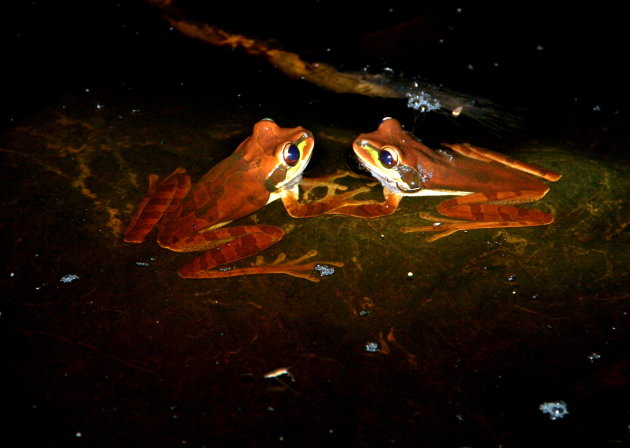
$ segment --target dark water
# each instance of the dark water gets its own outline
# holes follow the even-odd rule
[[[88,35],[78,44],[67,27],[57,35],[58,43],[74,42],[70,49],[102,51],[61,56],[42,51],[54,47],[40,34],[52,20],[23,21],[32,36],[20,49],[41,58],[24,62],[30,69],[49,59],[65,62],[55,73],[43,73],[34,98],[26,95],[28,80],[16,81],[6,114],[0,145],[2,187],[2,291],[0,325],[4,381],[3,406],[11,415],[2,437],[17,438],[20,446],[507,446],[624,446],[630,442],[630,303],[628,299],[628,146],[630,134],[617,84],[587,83],[591,68],[559,89],[553,84],[562,71],[523,85],[523,72],[552,67],[569,71],[573,48],[564,38],[576,28],[530,30],[519,45],[508,49],[505,35],[479,35],[478,42],[504,42],[477,52],[469,63],[462,37],[451,48],[443,76],[522,106],[526,127],[500,137],[469,119],[455,121],[436,114],[418,118],[402,102],[332,94],[286,78],[261,62],[237,53],[214,49],[172,34],[147,5],[100,6],[103,19],[78,28]],[[315,133],[317,154],[308,175],[315,176],[347,168],[347,150],[357,133],[373,130],[382,116],[394,115],[429,141],[465,139],[564,173],[544,199],[529,206],[554,213],[556,220],[551,226],[462,232],[430,244],[422,234],[401,234],[398,228],[419,223],[418,212],[433,212],[439,198],[404,199],[395,215],[374,221],[331,216],[302,220],[291,219],[278,202],[241,221],[278,225],[291,231],[284,240],[263,254],[268,261],[285,252],[292,259],[316,248],[319,259],[345,262],[334,275],[316,284],[280,275],[211,280],[183,280],[175,272],[192,257],[163,250],[150,237],[142,246],[122,243],[122,233],[145,190],[148,173],[164,175],[183,165],[196,179],[245,139],[258,119],[269,116],[285,127],[302,125]],[[509,71],[486,78],[466,68],[458,74],[447,69],[507,55]],[[384,65],[437,54],[434,43],[399,52],[379,56]],[[474,29],[475,19],[448,22],[450,9],[422,15],[438,34],[443,21]],[[551,56],[524,49],[542,39]],[[292,375],[265,378],[266,373],[286,367]],[[561,410],[556,419],[539,408],[546,405]],[[311,40],[295,42],[315,54]],[[55,14],[51,23],[67,24],[68,19]],[[528,88],[509,95],[507,85]],[[608,33],[590,44],[608,44]],[[583,46],[584,58],[600,53]],[[73,70],[85,62],[84,74]]]

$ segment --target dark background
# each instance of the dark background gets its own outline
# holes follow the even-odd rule
[[[418,136],[458,141],[457,133],[502,145],[492,129],[470,117],[414,113],[401,101],[330,93],[280,73],[264,61],[237,51],[209,46],[172,31],[152,4],[131,1],[10,2],[3,5],[1,111],[3,204],[1,241],[7,256],[3,260],[0,356],[5,362],[2,396],[10,418],[1,437],[18,437],[23,446],[161,446],[188,445],[299,446],[382,446],[389,442],[438,446],[594,446],[619,445],[628,441],[629,392],[627,270],[624,260],[627,184],[623,185],[628,138],[626,17],[619,11],[591,6],[552,9],[543,4],[513,2],[500,7],[391,2],[370,8],[359,2],[318,1],[180,2],[187,16],[297,52],[307,60],[329,62],[346,71],[390,69],[403,80],[429,82],[474,97],[487,98],[523,118],[521,129],[508,129],[502,150],[516,150],[529,161],[560,170],[564,176],[543,201],[529,206],[555,212],[558,225],[507,232],[472,232],[431,245],[422,239],[400,238],[396,228],[413,223],[419,210],[432,212],[438,201],[405,201],[396,215],[379,222],[308,220],[297,224],[321,252],[346,262],[343,272],[314,286],[294,279],[262,276],[205,282],[184,281],[173,274],[187,259],[159,248],[153,241],[133,247],[110,233],[108,209],[126,223],[145,190],[145,175],[184,166],[197,177],[249,134],[252,122],[273,112],[281,123],[304,124],[318,136],[318,147],[334,161],[357,133],[371,129],[383,115],[397,115],[407,126],[416,121]],[[566,399],[570,415],[555,422],[537,409],[541,402]],[[261,221],[281,225],[294,223],[276,202],[259,213]],[[272,368],[291,365],[298,381],[287,386],[262,376]],[[368,353],[363,346],[392,331],[391,353]],[[296,232],[283,248],[298,253],[313,246]],[[66,285],[59,278],[75,271],[81,279]],[[413,266],[417,278],[408,281],[405,266]],[[78,178],[94,197],[83,194]]]
[[[604,122],[626,111],[628,69],[624,61],[628,41],[622,12],[597,5],[556,8],[529,2],[506,3],[502,6],[463,6],[455,2],[441,2],[439,6],[390,1],[370,8],[362,2],[296,1],[202,2],[179,2],[186,16],[238,33],[272,42],[283,48],[300,53],[306,60],[330,62],[342,70],[359,70],[365,67],[378,74],[386,66],[405,78],[419,79],[517,108],[531,123],[561,126],[577,118]],[[188,88],[200,99],[206,84],[241,79],[244,84],[252,82],[252,67],[265,66],[238,51],[211,48],[172,31],[154,6],[140,1],[44,2],[11,2],[5,8],[2,123],[5,128],[41,105],[50,103],[68,90],[123,83],[130,89],[145,91],[148,95]]]

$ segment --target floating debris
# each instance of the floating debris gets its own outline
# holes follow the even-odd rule
[[[190,37],[214,46],[239,49],[250,55],[263,58],[275,68],[292,78],[300,79],[337,93],[349,93],[375,97],[408,99],[408,107],[423,112],[437,111],[455,116],[464,113],[471,119],[493,130],[503,131],[522,127],[521,120],[499,108],[488,100],[452,91],[425,83],[411,80],[402,76],[393,67],[384,67],[380,73],[372,73],[369,64],[357,73],[342,71],[333,65],[320,61],[305,61],[301,55],[270,46],[267,42],[259,41],[247,36],[228,32],[218,27],[192,19],[180,8],[173,5],[171,0],[152,0],[151,3],[160,8],[161,15],[169,24],[170,28]],[[467,67],[470,71],[476,69],[471,62]],[[438,42],[443,43],[445,38],[440,38]]]
[[[145,262],[137,262],[135,263],[137,266],[141,266],[145,267],[149,266],[149,263]]]
[[[264,379],[277,378],[285,375],[289,377],[292,382],[295,382],[295,379],[292,373],[289,371],[290,367],[282,367],[271,371],[263,375]]]
[[[313,269],[319,273],[319,275],[323,277],[333,275],[335,272],[335,268],[332,266],[317,264]]]
[[[59,281],[63,283],[70,283],[74,281],[79,279],[79,276],[75,274],[67,274],[69,275],[62,276]]]
[[[601,355],[597,353],[594,352],[589,355],[588,356],[589,361],[593,363],[594,362],[600,359],[601,359]]]
[[[560,419],[564,417],[569,413],[567,405],[564,401],[559,401],[555,402],[546,402],[542,403],[539,407],[540,411],[545,414],[549,414],[549,418],[553,421]]]
[[[365,351],[372,353],[376,353],[380,352],[380,347],[378,343],[376,342],[369,342],[365,344]]]
[[[406,97],[407,95],[408,101],[407,106],[412,109],[421,111],[422,112],[427,112],[439,110],[443,107],[442,106],[439,100],[424,91],[421,91],[417,93],[407,92]]]

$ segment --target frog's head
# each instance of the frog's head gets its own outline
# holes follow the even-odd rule
[[[415,147],[419,142],[413,135],[405,131],[397,120],[391,117],[387,117],[382,120],[377,130],[371,133],[360,134],[353,142],[353,150],[361,165],[366,169],[388,189],[395,193],[411,195],[418,193],[423,189],[423,184],[430,176],[424,168]]]
[[[299,183],[303,172],[311,158],[314,145],[313,135],[307,130],[301,127],[289,128],[281,128],[272,119],[266,118],[256,123],[246,148],[246,152],[243,157],[250,160],[250,169],[260,170],[261,174],[265,176],[265,184],[268,191],[274,192],[280,189],[290,189]]]

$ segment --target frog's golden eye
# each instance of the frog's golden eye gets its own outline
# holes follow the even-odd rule
[[[386,168],[390,169],[397,165],[398,161],[397,153],[388,149],[381,149],[378,156],[380,163]]]
[[[285,163],[289,166],[293,167],[299,162],[300,158],[300,151],[297,145],[293,143],[290,143],[284,146],[283,153],[283,159]]]

